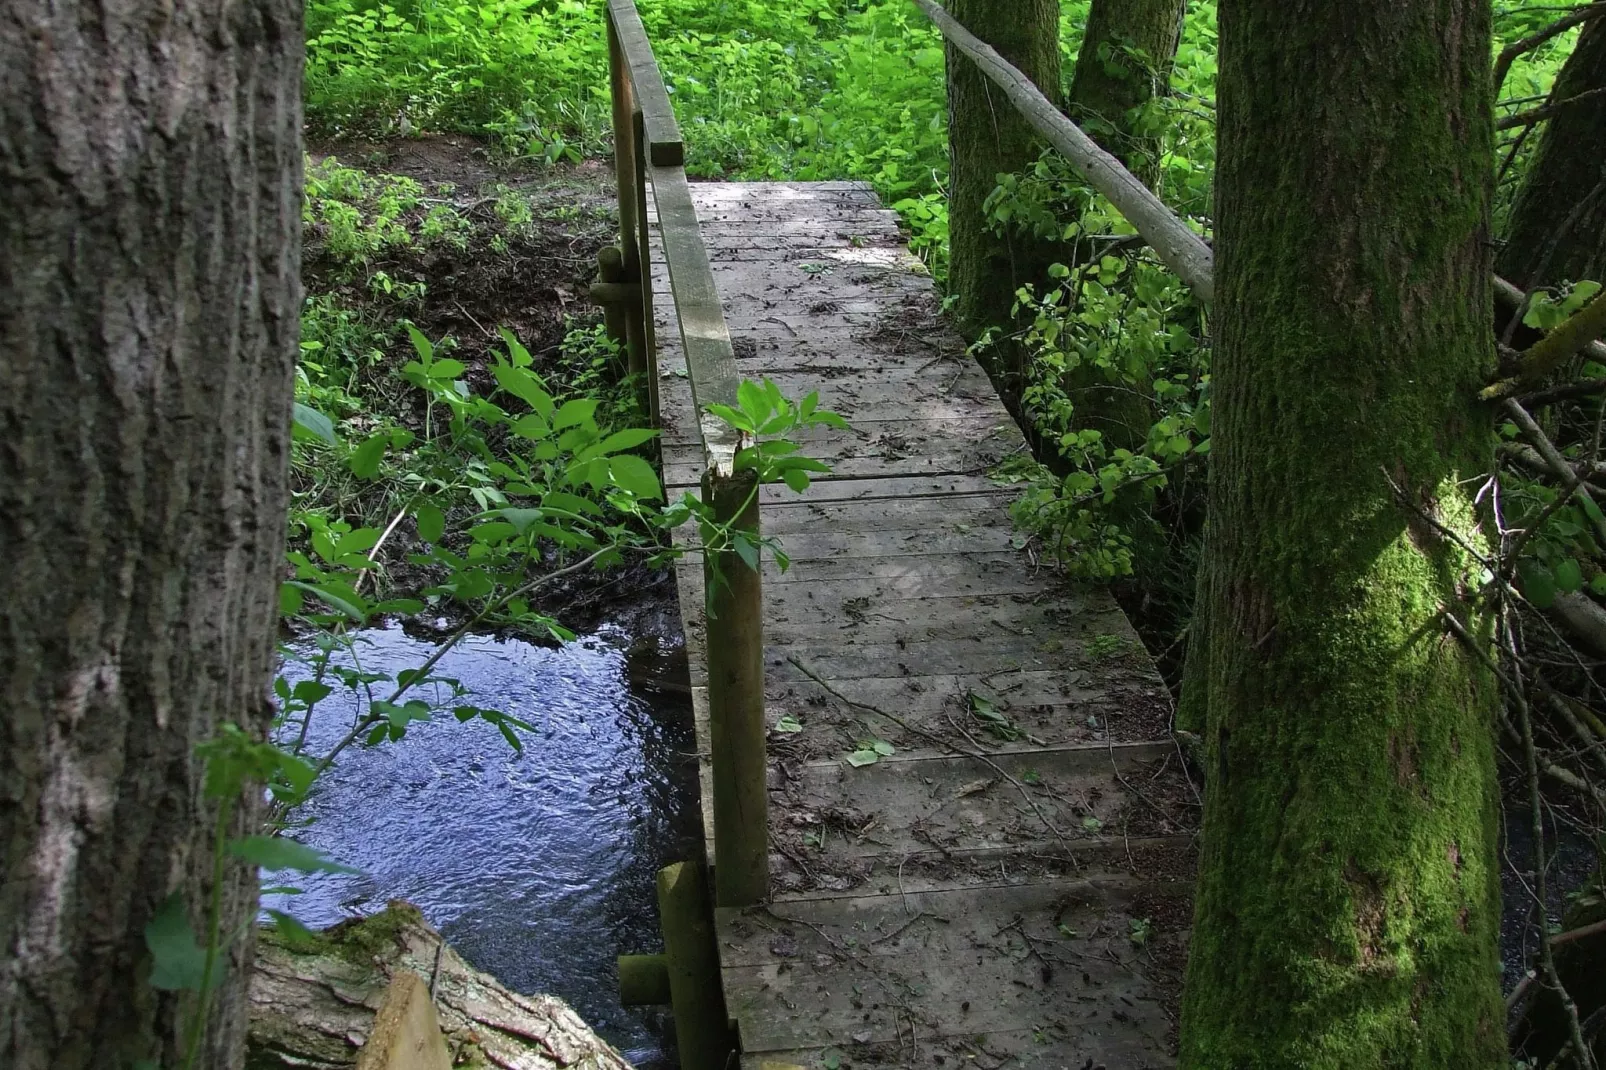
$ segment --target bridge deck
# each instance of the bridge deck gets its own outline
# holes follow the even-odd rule
[[[1186,925],[1195,798],[1167,735],[1168,698],[1126,619],[1104,591],[1064,589],[1017,544],[1006,510],[1012,495],[988,480],[989,469],[1025,444],[987,379],[940,317],[935,289],[905,248],[893,215],[860,183],[809,184],[698,184],[692,189],[743,376],[772,378],[792,397],[815,389],[854,429],[813,435],[807,447],[836,468],[802,497],[771,487],[763,495],[763,531],[780,537],[794,563],[783,576],[767,561],[764,579],[773,903],[764,908],[716,912],[727,1004],[739,1026],[744,1067],[826,1066],[1118,1068],[1167,1067]],[[663,301],[657,323],[665,476],[672,493],[697,486],[703,460],[671,304]],[[688,559],[678,574],[704,769],[705,827],[711,840],[700,564]],[[896,753],[856,769],[844,759],[862,740],[890,741]],[[774,730],[784,716],[802,731]]]

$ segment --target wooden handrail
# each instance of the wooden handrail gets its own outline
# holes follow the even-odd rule
[[[607,0],[610,20],[622,46],[638,106],[642,116],[644,140],[648,147],[650,164],[660,167],[683,167],[685,157],[682,139],[659,68],[633,0]]]
[[[756,543],[759,536],[758,488],[753,470],[735,471],[735,460],[744,443],[739,432],[707,411],[711,403],[737,407],[741,377],[684,167],[684,147],[664,83],[633,0],[607,0],[622,263],[618,276],[593,289],[599,298],[626,307],[630,369],[647,377],[655,423],[659,418],[650,241],[646,218],[647,196],[652,198],[704,454],[702,497],[717,524]],[[713,786],[714,901],[720,906],[749,906],[768,895],[768,847],[761,575],[726,542],[705,550],[707,714]]]

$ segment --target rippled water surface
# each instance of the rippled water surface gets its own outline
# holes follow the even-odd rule
[[[345,751],[297,816],[313,822],[294,835],[362,873],[297,877],[302,895],[268,897],[265,906],[287,910],[314,928],[381,909],[390,897],[414,902],[466,959],[517,991],[551,993],[569,1001],[595,1029],[640,1064],[662,1058],[656,1013],[622,1008],[617,999],[615,955],[660,949],[653,879],[658,867],[692,855],[696,807],[689,708],[683,698],[631,692],[626,679],[625,635],[605,632],[553,650],[514,640],[472,636],[442,660],[435,675],[457,678],[473,692],[465,701],[502,710],[535,725],[521,756],[487,723],[459,724],[450,716],[412,727],[403,741]],[[358,654],[365,668],[393,672],[419,665],[432,648],[395,628],[368,630]],[[320,703],[307,752],[320,754],[349,729],[356,701],[341,691]]]

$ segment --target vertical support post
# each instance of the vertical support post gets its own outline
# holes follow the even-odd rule
[[[604,325],[608,338],[624,352],[627,344],[627,310],[625,305],[617,300],[602,300]],[[598,281],[605,284],[623,284],[623,254],[620,247],[609,245],[598,252]],[[598,298],[594,290],[593,299]]]
[[[639,176],[636,188],[638,193],[637,215],[639,231],[639,248],[641,252],[639,321],[640,326],[639,365],[637,349],[630,350],[632,372],[644,376],[652,428],[661,427],[659,399],[659,385],[652,291],[651,249],[647,208],[647,175],[650,162],[646,155],[638,155]],[[638,145],[646,145],[642,114],[638,109],[634,117]]]
[[[610,11],[607,19],[609,44],[612,121],[615,149],[615,168],[619,210],[620,246],[623,255],[622,280],[627,283],[643,282],[643,230],[642,205],[644,173],[641,155],[643,144],[640,122],[628,61]],[[630,372],[644,371],[643,303],[640,299],[627,304],[627,348]]]
[[[761,574],[729,546],[705,555],[706,631],[715,847],[715,903],[721,907],[745,907],[762,901],[768,896],[768,840]],[[759,537],[758,474],[750,469],[725,477],[712,467],[704,476],[701,495],[719,524],[730,524],[756,546]]]
[[[725,1007],[712,914],[702,867],[694,861],[673,864],[658,871],[657,888],[669,985],[681,1066],[689,1070],[726,1067],[735,1045]]]

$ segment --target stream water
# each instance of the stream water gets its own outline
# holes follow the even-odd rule
[[[303,894],[265,897],[264,906],[288,911],[312,927],[381,909],[391,897],[413,902],[467,960],[515,990],[561,996],[638,1067],[667,1066],[661,1012],[620,1007],[614,956],[661,949],[654,886],[659,867],[695,855],[696,790],[689,703],[685,697],[629,686],[626,653],[631,636],[608,629],[557,649],[490,637],[470,637],[443,659],[434,673],[460,680],[472,693],[465,701],[496,708],[535,725],[520,755],[486,722],[459,724],[449,715],[411,727],[403,741],[343,752],[296,816],[311,822],[293,836],[362,872],[296,877]],[[394,627],[365,631],[358,654],[364,668],[392,672],[418,666],[433,647]],[[341,690],[319,704],[308,752],[324,751],[350,727],[357,700]]]

